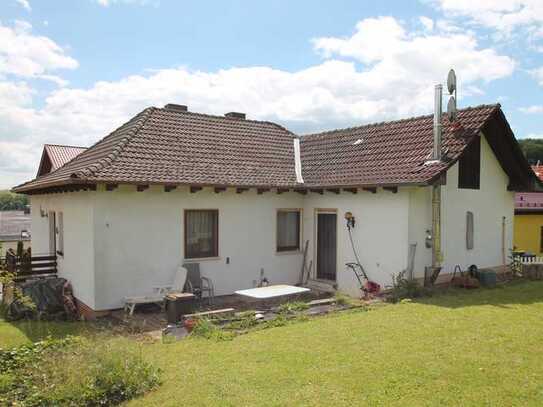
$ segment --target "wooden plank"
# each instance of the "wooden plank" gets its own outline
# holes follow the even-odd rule
[[[223,308],[225,309],[221,309],[215,310],[202,312],[191,314],[184,315],[184,319],[191,318],[195,318],[207,316],[212,316],[225,313],[230,313],[235,311],[235,309],[233,308]]]
[[[307,303],[308,306],[316,306],[321,305],[332,304],[336,302],[337,301],[336,298],[332,297],[330,298],[329,298],[313,300]]]

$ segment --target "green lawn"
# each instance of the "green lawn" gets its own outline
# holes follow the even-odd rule
[[[259,405],[327,405],[470,406],[543,406],[543,282],[530,282],[492,290],[462,291],[421,301],[380,307],[373,310],[336,315],[243,335],[227,343],[195,339],[168,344],[142,345],[124,338],[125,346],[140,346],[145,356],[163,369],[163,384],[155,391],[128,405],[218,405],[222,406]],[[26,340],[27,328],[0,322],[0,347]],[[65,325],[50,324],[60,336]],[[38,338],[35,329],[31,339]]]

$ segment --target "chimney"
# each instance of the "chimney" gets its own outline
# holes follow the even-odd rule
[[[236,119],[244,120],[246,119],[246,115],[245,113],[235,112],[229,112],[225,114],[225,117]]]
[[[187,106],[186,105],[174,104],[170,104],[172,103],[164,105],[164,109],[165,109],[178,112],[187,112],[188,110]]]
[[[439,84],[435,86],[434,116],[433,127],[433,152],[432,159],[436,161],[441,161],[442,135],[442,126],[441,122],[442,118],[442,85]]]

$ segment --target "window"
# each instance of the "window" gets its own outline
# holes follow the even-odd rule
[[[185,258],[190,259],[195,258],[218,257],[218,210],[185,210]]]
[[[294,209],[292,210],[279,210],[277,213],[277,252],[288,251],[295,251],[300,249],[300,210]]]
[[[64,255],[63,240],[64,242],[63,229],[63,212],[58,212],[55,217],[56,221],[56,236],[57,240],[56,245],[56,253],[62,256]]]
[[[480,189],[480,137],[477,137],[466,149],[459,161],[459,165],[458,188],[467,189]]]
[[[466,248],[471,251],[474,247],[474,220],[473,213],[469,211],[466,214]]]

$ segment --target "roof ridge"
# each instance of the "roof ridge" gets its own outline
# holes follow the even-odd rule
[[[185,115],[191,115],[207,117],[226,120],[231,120],[234,122],[245,122],[265,124],[271,125],[275,126],[292,134],[297,137],[297,135],[283,126],[274,122],[267,120],[245,119],[235,119],[229,118],[223,115],[220,115],[207,113],[188,111],[179,111],[171,109],[163,108],[159,108],[153,107],[153,108],[164,111]]]
[[[74,148],[83,149],[88,149],[88,147],[78,146],[73,145],[59,144],[48,143],[44,143],[44,146],[64,147]]]
[[[376,122],[364,124],[356,126],[352,126],[344,128],[338,128],[330,130],[319,132],[313,133],[309,133],[301,135],[302,138],[309,137],[326,135],[338,132],[343,132],[358,129],[364,128],[375,127],[390,124],[395,124],[412,121],[424,119],[433,117],[433,114],[424,114],[426,115],[413,116],[406,118],[387,121]],[[469,106],[458,110],[458,112],[462,112],[487,108],[491,107],[494,108],[501,108],[500,102],[493,104],[482,104],[474,106]],[[447,115],[444,112],[443,115]]]
[[[135,126],[128,130],[127,134],[112,148],[113,151],[105,157],[100,159],[84,168],[78,170],[70,175],[71,178],[83,178],[94,175],[100,170],[112,164],[118,157],[130,141],[139,131],[152,114],[157,108],[153,107],[148,107],[135,117],[141,116],[132,125]],[[122,128],[130,123],[131,119],[87,149],[89,150],[110,136],[121,130]],[[79,157],[76,157],[70,161],[71,162]]]

